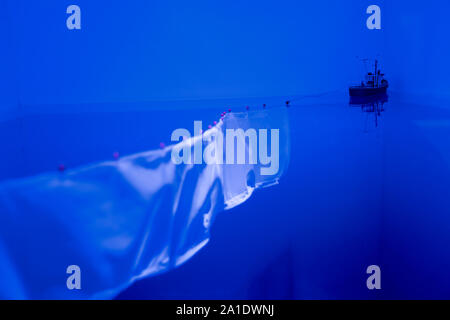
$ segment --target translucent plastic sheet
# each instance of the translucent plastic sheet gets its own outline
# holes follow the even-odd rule
[[[60,173],[54,172],[19,180],[7,181],[0,184],[0,298],[67,299],[79,299],[111,298],[137,279],[169,270],[185,262],[208,242],[210,227],[217,213],[245,201],[255,188],[267,186],[277,182],[287,167],[289,158],[289,127],[286,107],[274,109],[226,115],[216,126],[201,135],[186,139],[179,143],[160,150],[149,151]],[[175,164],[172,159],[173,148],[185,147],[194,150],[196,144],[216,152],[219,140],[211,138],[215,133],[238,128],[244,129],[277,129],[279,137],[279,153],[278,170],[273,175],[261,175],[261,168],[269,165],[255,164],[187,163]],[[65,284],[70,274],[66,274],[67,266],[78,265],[81,271],[81,290],[69,290]],[[249,140],[245,140],[246,151],[254,149]],[[269,133],[269,154],[272,146]]]
[[[233,207],[250,195],[254,188],[269,186],[277,183],[283,172],[287,169],[290,157],[290,135],[288,121],[288,108],[278,107],[280,108],[266,109],[254,112],[234,113],[227,115],[223,124],[222,130],[226,136],[227,130],[235,130],[241,129],[245,132],[252,129],[258,133],[257,140],[258,138],[258,160],[256,164],[252,164],[248,161],[244,164],[224,164],[224,171],[223,175],[225,188],[224,193],[227,207]],[[271,151],[277,151],[279,155],[278,163],[272,156],[270,165],[262,165],[260,156],[262,145],[267,140],[266,153],[270,155]],[[278,130],[278,147],[272,147],[273,130]],[[252,152],[249,146],[249,140],[245,139],[246,156]],[[267,136],[262,135],[260,130],[266,130]],[[266,171],[270,168],[277,173]],[[236,149],[234,157],[238,157]],[[235,145],[237,150],[237,142]]]

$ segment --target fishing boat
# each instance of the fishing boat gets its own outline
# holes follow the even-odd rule
[[[349,93],[350,97],[365,97],[386,94],[388,86],[388,81],[384,78],[384,74],[378,68],[378,62],[379,61],[375,60],[374,67],[374,72],[368,72],[365,77],[365,80],[360,83],[362,84],[355,86],[349,86]]]

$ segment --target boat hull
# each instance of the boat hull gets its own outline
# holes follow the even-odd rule
[[[387,90],[387,86],[373,87],[354,86],[349,88],[349,93],[351,97],[363,97],[374,96],[384,94],[386,94]]]

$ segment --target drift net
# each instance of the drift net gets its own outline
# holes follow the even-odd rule
[[[254,190],[277,183],[287,168],[289,160],[289,125],[287,108],[276,108],[242,113],[229,113],[215,126],[199,135],[187,138],[176,144],[157,150],[139,153],[112,161],[101,162],[62,173],[56,172],[0,183],[0,299],[99,299],[112,298],[137,279],[169,270],[187,261],[209,241],[211,223],[219,212],[233,207],[248,199]],[[240,129],[244,134],[245,163],[227,163],[227,157],[238,162],[240,149],[237,141],[230,157],[231,148],[226,148],[227,132]],[[69,275],[66,271],[73,264],[81,269],[81,290],[67,290]],[[199,145],[217,158],[211,163],[194,163],[195,149]],[[174,150],[190,150],[189,161],[175,164],[173,160]],[[252,136],[253,131],[257,133],[257,149]],[[278,149],[278,161],[270,153]],[[222,146],[218,137],[219,133],[225,137]],[[251,163],[250,157],[257,158],[257,163]],[[217,160],[221,154],[223,161]],[[266,152],[260,152],[265,146]],[[278,141],[274,138],[278,133]]]

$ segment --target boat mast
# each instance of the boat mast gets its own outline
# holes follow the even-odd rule
[[[377,66],[377,59],[375,59],[375,66],[374,81],[374,88],[375,86],[378,87],[378,81]]]

